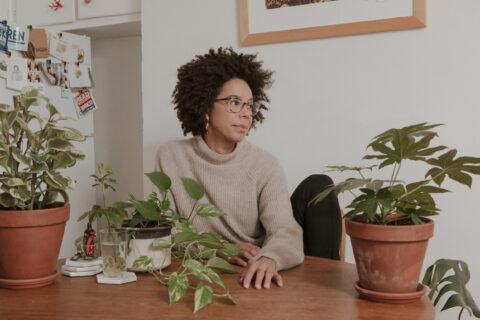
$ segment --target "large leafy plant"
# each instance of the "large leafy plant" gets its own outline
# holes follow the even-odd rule
[[[467,264],[463,261],[459,260],[439,259],[427,269],[422,282],[431,289],[428,296],[433,302],[435,306],[439,303],[441,298],[447,294],[451,294],[445,303],[441,310],[442,311],[455,307],[460,307],[458,318],[460,320],[464,310],[467,310],[470,316],[474,315],[476,318],[480,318],[480,310],[476,304],[470,292],[467,290],[466,285],[470,279],[470,273]]]
[[[61,170],[75,165],[77,161],[85,158],[84,154],[74,148],[72,141],[84,141],[85,137],[76,129],[59,125],[60,121],[73,119],[58,111],[50,102],[48,98],[40,94],[37,90],[27,87],[22,90],[20,96],[20,108],[0,103],[0,121],[1,125],[0,144],[0,165],[4,170],[0,176],[0,203],[1,209],[22,210],[30,210],[47,208],[53,205],[60,193],[66,205],[69,201],[67,189],[72,189],[75,184],[75,180],[61,172]],[[50,116],[42,117],[34,108],[44,105]]]
[[[367,155],[363,159],[375,159],[379,161],[378,165],[363,167],[331,166],[329,168],[335,171],[354,171],[358,173],[359,177],[350,178],[337,184],[328,187],[314,198],[310,203],[316,203],[322,200],[331,192],[338,194],[347,191],[352,193],[355,197],[349,207],[350,211],[346,213],[345,218],[354,218],[365,223],[382,224],[424,224],[422,217],[436,215],[439,211],[432,195],[438,193],[444,193],[449,191],[440,187],[447,177],[461,184],[471,187],[472,181],[472,175],[480,174],[480,158],[467,156],[457,157],[457,149],[449,149],[445,146],[430,146],[432,140],[439,135],[433,129],[440,125],[421,123],[397,129],[390,129],[376,136],[367,147],[376,153]],[[424,177],[417,181],[409,183],[404,183],[398,180],[401,167],[407,161],[420,161],[430,166]],[[380,169],[393,166],[389,180],[368,178],[362,173],[368,170]],[[354,190],[360,191],[358,195]]]
[[[240,248],[232,244],[224,242],[220,234],[213,232],[199,233],[192,223],[197,216],[204,218],[213,218],[225,215],[223,211],[211,204],[197,204],[204,197],[204,189],[198,182],[189,178],[180,178],[187,193],[195,202],[189,214],[182,212],[178,213],[167,207],[168,199],[167,195],[171,186],[171,180],[167,175],[160,172],[146,174],[162,193],[160,200],[156,195],[150,195],[148,201],[129,200],[135,206],[142,218],[149,217],[156,218],[162,212],[166,213],[170,218],[177,231],[172,237],[170,241],[160,238],[153,240],[153,248],[167,249],[173,257],[182,260],[177,270],[168,274],[162,271],[163,266],[154,266],[150,257],[142,256],[136,260],[133,267],[137,268],[148,265],[148,271],[162,284],[168,287],[170,304],[177,302],[185,295],[189,288],[195,290],[194,303],[194,313],[212,302],[213,297],[226,297],[236,304],[235,300],[230,294],[228,289],[218,274],[215,270],[225,273],[237,273],[236,269],[226,260],[234,257],[240,252]],[[216,293],[212,287],[213,282],[226,291],[223,293]],[[197,278],[196,286],[192,285],[192,277]]]

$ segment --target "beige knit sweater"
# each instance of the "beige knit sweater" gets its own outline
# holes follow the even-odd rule
[[[193,178],[205,188],[205,196],[199,203],[211,203],[223,210],[227,215],[216,218],[208,218],[196,217],[193,225],[201,232],[213,231],[222,235],[224,239],[233,243],[248,242],[261,247],[260,251],[249,263],[263,256],[276,260],[278,270],[288,269],[301,263],[304,259],[303,248],[302,229],[294,219],[288,193],[287,185],[283,170],[277,159],[270,154],[244,140],[238,144],[232,153],[223,155],[210,150],[200,135],[190,139],[168,142],[159,147],[155,162],[155,170],[165,172],[172,180],[172,208],[180,212],[190,212],[194,203],[184,189],[180,177]]]

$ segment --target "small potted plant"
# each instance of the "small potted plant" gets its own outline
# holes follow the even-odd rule
[[[101,217],[105,217],[107,221],[107,228],[100,230],[100,241],[101,253],[103,264],[103,275],[107,277],[123,277],[126,270],[126,258],[128,234],[125,230],[117,229],[121,227],[124,220],[128,215],[121,203],[117,202],[110,206],[107,204],[106,193],[108,189],[115,191],[113,184],[117,183],[113,176],[114,172],[110,167],[98,162],[97,167],[98,175],[92,174],[91,176],[95,182],[92,187],[101,186],[102,194],[103,205],[93,205],[91,209],[78,218],[78,222],[88,217],[89,224]]]
[[[472,175],[480,174],[480,158],[467,156],[457,157],[457,150],[441,146],[430,147],[430,143],[438,135],[433,129],[440,125],[422,123],[397,129],[390,129],[376,136],[367,147],[376,152],[363,158],[380,160],[379,166],[359,167],[333,166],[328,168],[339,171],[356,171],[358,176],[328,187],[310,202],[314,203],[320,201],[331,192],[338,194],[347,191],[356,196],[347,208],[352,209],[345,214],[346,233],[350,236],[360,282],[354,285],[362,297],[378,301],[391,302],[408,301],[419,298],[426,290],[418,282],[428,241],[433,235],[433,221],[427,217],[440,213],[432,195],[449,191],[440,187],[447,177],[452,180],[470,187],[472,182]],[[399,180],[401,166],[407,160],[423,162],[430,166],[424,177],[410,183],[405,183]],[[362,172],[394,166],[388,180],[366,178]]]
[[[72,141],[84,141],[85,137],[76,129],[59,125],[62,120],[72,120],[66,115],[61,113],[51,104],[47,98],[34,89],[28,87],[21,90],[19,108],[0,103],[0,164],[3,168],[0,179],[0,287],[13,288],[26,288],[43,286],[52,283],[58,275],[56,265],[66,222],[69,218],[70,213],[69,198],[66,189],[73,189],[76,180],[60,172],[64,169],[74,166],[78,160],[82,160],[85,156],[73,146]],[[42,117],[35,109],[43,107],[48,111],[48,117]],[[56,201],[59,195],[63,197],[63,202]]]
[[[156,192],[152,192],[145,201],[136,199],[132,194],[131,199],[120,204],[124,208],[133,208],[134,210],[130,219],[124,221],[122,228],[128,232],[129,237],[126,261],[128,269],[134,271],[147,271],[146,267],[134,263],[139,257],[146,256],[152,260],[152,264],[162,268],[167,267],[171,262],[171,256],[169,251],[163,248],[157,248],[152,245],[154,239],[161,239],[165,241],[170,241],[171,230],[180,217],[175,211],[170,208],[170,202],[167,194],[171,185],[171,180],[167,175],[161,172],[154,172],[145,174],[150,180],[159,190],[162,194],[160,198]]]
[[[237,273],[236,269],[227,260],[238,255],[241,249],[233,244],[223,241],[220,234],[213,232],[199,233],[192,223],[197,216],[204,218],[213,218],[225,215],[223,211],[211,204],[206,203],[198,204],[205,194],[203,187],[193,179],[182,177],[181,180],[187,193],[195,202],[190,213],[177,213],[170,209],[166,209],[168,201],[167,193],[171,185],[170,178],[161,172],[146,174],[165,196],[162,201],[168,217],[177,231],[170,239],[158,238],[152,241],[152,248],[167,250],[168,254],[181,261],[176,271],[167,273],[163,271],[163,261],[160,265],[147,255],[138,257],[133,264],[135,268],[145,268],[150,273],[162,284],[168,287],[170,304],[173,304],[181,299],[190,288],[195,289],[194,300],[194,313],[211,303],[214,296],[228,298],[235,305],[235,299],[230,295],[229,291],[218,274],[215,270],[225,273]],[[216,293],[210,284],[215,284],[223,289],[225,293]],[[154,212],[158,212],[158,207],[154,210],[150,208],[150,213],[143,212],[143,218]],[[191,277],[196,278],[196,287],[191,285]],[[143,210],[136,202],[136,207],[139,211]],[[155,201],[157,197],[151,196]]]

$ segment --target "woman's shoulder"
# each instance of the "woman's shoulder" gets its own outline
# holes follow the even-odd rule
[[[249,151],[249,155],[253,158],[255,162],[262,171],[267,170],[274,168],[281,168],[281,164],[278,158],[270,152],[250,142],[245,141],[248,146],[247,147]]]
[[[193,148],[193,138],[189,138],[187,139],[169,140],[161,143],[158,147],[157,150],[156,155],[158,159],[162,154],[171,153],[176,153],[185,151],[185,150]]]

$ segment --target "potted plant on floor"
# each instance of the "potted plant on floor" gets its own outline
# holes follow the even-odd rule
[[[352,209],[345,214],[346,222],[346,232],[350,236],[360,282],[354,285],[361,296],[372,300],[388,302],[403,302],[419,298],[426,290],[418,282],[428,241],[433,235],[433,221],[427,217],[440,213],[432,196],[437,193],[444,193],[449,191],[440,187],[446,178],[471,187],[472,175],[480,173],[480,157],[456,157],[457,150],[441,146],[430,147],[430,143],[438,135],[433,129],[440,125],[422,123],[397,129],[390,129],[375,137],[368,147],[376,153],[363,158],[380,160],[379,166],[359,167],[333,166],[328,168],[339,171],[356,171],[360,177],[351,178],[327,188],[313,199],[311,203],[319,202],[331,192],[338,194],[347,191],[353,193],[355,197],[347,208]],[[408,160],[421,162],[430,166],[424,177],[410,183],[404,183],[398,180],[401,167]],[[393,166],[390,179],[386,180],[368,178],[362,173],[367,170],[380,169]],[[353,190],[358,190],[360,194],[355,194]]]
[[[72,141],[84,141],[85,137],[76,129],[59,125],[60,121],[71,119],[54,108],[47,98],[32,88],[24,88],[20,95],[21,106],[18,108],[0,103],[0,121],[1,125],[0,142],[0,164],[4,170],[0,176],[0,286],[8,288],[27,288],[43,286],[52,283],[58,275],[56,265],[66,222],[69,218],[70,209],[67,189],[73,189],[75,182],[73,178],[63,174],[61,170],[75,165],[78,160],[84,159],[84,155],[73,147]],[[49,117],[42,117],[34,110],[45,104]],[[57,202],[58,195],[62,196],[64,202]]]

